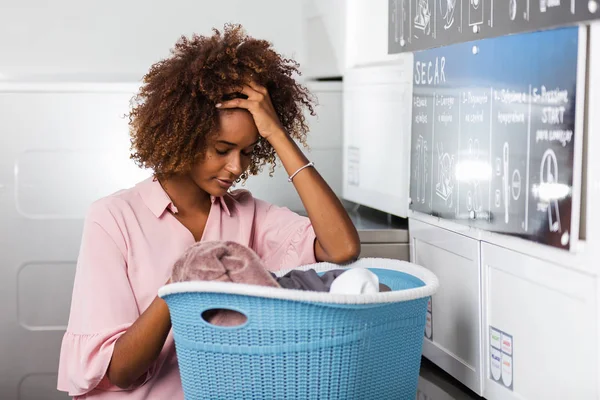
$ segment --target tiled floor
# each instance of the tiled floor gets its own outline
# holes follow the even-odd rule
[[[484,400],[476,395],[457,381],[428,360],[423,359],[422,362],[417,395],[417,400]]]

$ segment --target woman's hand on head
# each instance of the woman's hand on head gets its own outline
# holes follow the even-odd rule
[[[247,99],[240,98],[224,101],[215,106],[220,109],[229,109],[242,108],[248,110],[252,115],[260,135],[268,140],[274,136],[281,134],[285,132],[272,103],[270,96],[266,88],[255,83],[255,82],[251,82],[242,88],[240,92],[246,95]]]

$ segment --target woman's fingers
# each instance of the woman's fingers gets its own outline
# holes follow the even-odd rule
[[[237,98],[229,100],[225,100],[217,105],[217,108],[236,108],[240,107],[243,108],[250,109],[251,105],[251,102],[261,103],[265,99],[269,92],[263,87],[252,81],[248,84],[238,89],[238,93],[242,93],[248,97],[248,99]]]
[[[230,98],[235,97],[235,93],[241,93],[248,97],[248,100],[261,101],[268,95],[267,89],[253,81],[249,81],[246,85],[235,87],[232,92],[225,96]],[[224,101],[228,101],[230,99],[224,99]]]
[[[248,84],[249,87],[254,91],[259,93],[263,95],[267,95],[268,93],[267,89],[253,81],[250,81]]]
[[[222,101],[221,103],[216,104],[216,107],[220,109],[243,108],[252,111],[257,106],[260,108],[266,106],[267,109],[271,108],[269,95],[267,89],[251,80],[248,84],[238,89],[238,93],[241,93],[248,97],[247,99],[237,98]]]
[[[253,83],[249,83],[249,84],[242,87],[241,93],[245,94],[251,100],[259,101],[263,99],[264,97],[264,93],[260,90],[260,86],[253,85]]]
[[[249,110],[253,107],[251,106],[256,102],[246,99],[237,98],[235,99],[229,100],[216,104],[216,107],[220,109],[243,108]]]

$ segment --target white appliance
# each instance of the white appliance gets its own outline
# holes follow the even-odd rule
[[[343,197],[348,200],[401,217],[407,217],[408,211],[410,157],[410,139],[412,92],[412,54],[406,54],[388,65],[358,67],[347,70],[344,79],[344,138]]]
[[[600,398],[600,304],[598,272],[600,252],[600,210],[592,205],[600,203],[600,160],[594,156],[600,152],[600,118],[597,111],[600,104],[600,23],[592,23],[587,37],[587,28],[582,29],[583,38],[589,37],[588,45],[583,41],[579,51],[587,53],[587,78],[583,62],[578,88],[577,119],[585,120],[583,138],[576,147],[577,156],[582,162],[582,170],[576,170],[574,190],[581,190],[581,204],[574,203],[574,217],[579,228],[578,242],[570,250],[561,250],[522,239],[485,231],[409,210],[409,228],[411,244],[411,260],[432,270],[440,280],[440,290],[433,296],[430,319],[431,335],[424,334],[424,355],[479,395],[491,400],[575,399],[594,400]],[[587,103],[582,99],[585,92]]]
[[[131,185],[147,176],[128,159],[129,142],[127,121],[123,115],[128,112],[129,100],[138,88],[136,84],[5,84],[0,85],[0,119],[5,130],[0,160],[0,249],[1,260],[0,325],[0,399],[41,400],[67,399],[67,395],[56,390],[58,358],[61,340],[68,321],[72,287],[84,216],[90,203],[97,198]]]

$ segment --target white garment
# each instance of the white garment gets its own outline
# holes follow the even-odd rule
[[[329,293],[346,294],[362,294],[379,293],[379,280],[377,275],[365,268],[351,268],[338,276],[331,284]]]

